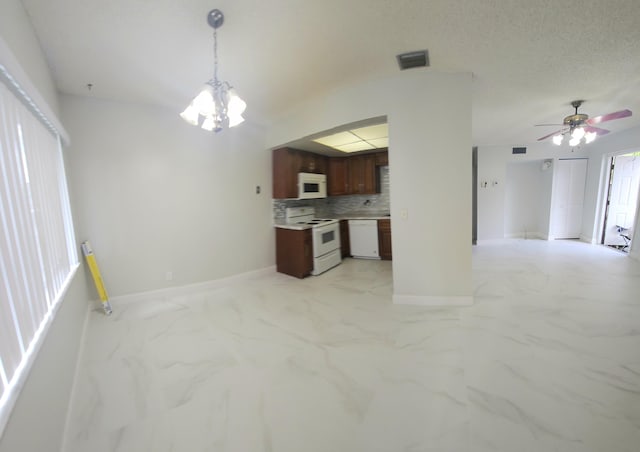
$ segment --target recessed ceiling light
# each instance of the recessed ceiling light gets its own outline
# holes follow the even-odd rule
[[[365,141],[358,141],[360,142],[351,143],[343,145],[337,146],[334,148],[340,151],[348,153],[376,149],[373,145]]]
[[[346,132],[341,132],[313,140],[314,141],[327,146],[332,147],[343,145],[360,141],[358,137],[348,131],[344,131]]]
[[[371,126],[363,127],[326,136],[315,139],[313,141],[346,153],[370,150],[388,147],[388,126],[386,123]]]
[[[349,131],[351,132],[360,138],[364,140],[376,139],[388,137],[388,124],[380,124],[378,125],[364,127],[356,129]]]

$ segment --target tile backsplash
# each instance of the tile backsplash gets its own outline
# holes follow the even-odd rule
[[[338,215],[347,214],[352,212],[377,214],[377,213],[390,211],[390,201],[389,166],[384,166],[379,168],[380,172],[380,184],[381,194],[334,196],[322,199],[297,200],[293,199],[289,200],[273,199],[273,213],[274,221],[283,221],[285,218],[285,209],[289,207],[310,206],[314,207],[318,218],[328,218]]]

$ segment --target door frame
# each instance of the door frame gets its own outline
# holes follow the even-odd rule
[[[618,156],[640,152],[640,148],[632,148],[630,149],[603,154],[601,166],[601,182],[599,186],[598,199],[598,207],[596,219],[596,228],[595,243],[602,246],[604,242],[605,224],[608,205],[608,198],[612,182],[611,178],[615,170],[611,171],[612,160]],[[636,224],[640,224],[640,219],[637,217],[640,211],[640,195],[636,204]],[[632,240],[629,250],[629,254],[634,248],[634,240]],[[636,232],[634,229],[633,233],[636,237]]]

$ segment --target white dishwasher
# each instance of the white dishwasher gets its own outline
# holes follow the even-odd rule
[[[380,259],[379,255],[378,238],[378,231],[377,220],[348,220],[349,229],[350,249],[351,255],[355,258]]]

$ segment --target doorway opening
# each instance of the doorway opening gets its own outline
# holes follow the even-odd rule
[[[604,245],[617,250],[628,253],[632,245],[633,229],[636,221],[638,198],[640,186],[640,152],[634,152],[611,156],[608,161],[608,168],[607,173],[608,181],[605,185],[605,197],[603,221],[601,229],[600,244]]]

